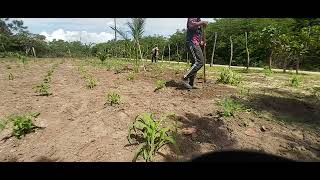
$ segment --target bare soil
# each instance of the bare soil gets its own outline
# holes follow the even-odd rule
[[[257,96],[251,103],[253,109],[261,110],[261,114],[243,111],[238,113],[233,117],[225,118],[218,116],[219,106],[215,103],[229,95],[238,96],[236,88],[226,85],[217,84],[214,79],[210,79],[203,89],[199,83],[199,89],[186,90],[180,85],[179,80],[183,72],[166,69],[156,77],[149,71],[138,73],[132,81],[127,80],[128,72],[116,74],[101,67],[95,66],[85,66],[86,70],[98,80],[98,85],[91,90],[86,88],[84,82],[74,62],[67,60],[58,66],[53,74],[50,92],[54,93],[49,96],[37,96],[32,87],[40,82],[55,60],[43,60],[35,62],[31,62],[24,68],[16,62],[0,62],[0,119],[14,113],[19,114],[26,112],[41,112],[40,116],[33,122],[45,129],[38,129],[33,133],[28,134],[20,140],[13,137],[5,139],[11,132],[9,127],[0,133],[0,161],[66,161],[70,162],[87,161],[131,161],[137,146],[128,144],[127,137],[128,127],[137,115],[147,111],[159,116],[173,112],[178,115],[178,131],[177,142],[181,152],[177,154],[170,145],[162,148],[156,157],[155,161],[186,161],[194,157],[207,152],[231,149],[252,150],[261,151],[301,161],[320,161],[320,144],[319,131],[306,128],[295,124],[281,123],[275,121],[276,117],[283,115],[300,119],[306,119],[311,122],[320,121],[319,108],[304,103],[294,99],[269,96]],[[116,106],[103,105],[106,103],[105,94],[110,91],[117,91],[121,96],[121,104]],[[154,92],[156,79],[165,79],[167,83],[165,89]],[[186,135],[182,132],[187,128],[194,128],[194,133]],[[14,80],[7,80],[9,70],[14,76]],[[7,65],[11,65],[11,69],[6,69]],[[264,117],[270,115],[271,119]]]

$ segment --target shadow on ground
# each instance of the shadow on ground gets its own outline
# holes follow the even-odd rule
[[[182,156],[182,159],[185,160],[192,158],[192,156],[197,156],[206,152],[224,150],[222,149],[227,149],[231,148],[236,141],[230,137],[230,133],[231,129],[228,128],[222,120],[221,122],[218,118],[207,116],[209,117],[202,117],[191,113],[187,113],[183,116],[178,116],[177,119],[178,125],[180,130],[187,128],[193,128],[197,131],[190,135],[186,135],[179,130],[176,139],[177,143],[179,147],[180,151],[179,155]],[[174,147],[170,147],[172,151],[174,151]],[[172,159],[171,157],[168,159]]]
[[[280,91],[276,93],[282,94],[287,96],[283,97],[261,94],[254,94],[247,100],[242,102],[247,106],[254,109],[260,112],[265,111],[271,114],[274,119],[288,122],[297,123],[302,123],[314,127],[320,127],[320,110],[319,106],[313,103],[301,100],[303,99],[293,98],[298,95],[294,94],[289,94],[286,92],[282,92]]]

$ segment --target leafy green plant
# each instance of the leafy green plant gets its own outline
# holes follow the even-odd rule
[[[242,79],[242,77],[240,75],[233,71],[229,68],[223,68],[217,81],[221,83],[226,84],[237,85],[241,83]]]
[[[111,107],[112,106],[115,104],[120,104],[120,100],[121,98],[119,94],[115,92],[111,92],[106,95],[107,102],[104,104],[110,103]]]
[[[134,73],[130,72],[127,77],[128,82],[129,81],[133,80],[135,76]]]
[[[234,116],[234,113],[237,111],[242,109],[242,105],[238,102],[228,97],[229,98],[225,98],[217,104],[223,108],[222,116],[227,117]]]
[[[11,122],[12,124],[12,136],[14,136],[19,139],[26,134],[34,131],[35,127],[36,128],[38,127],[34,125],[32,121],[32,119],[37,117],[41,114],[39,113],[26,113],[28,114],[18,115],[12,115],[7,118],[7,119],[0,121],[0,131],[2,131],[4,129],[8,122]]]
[[[27,60],[26,56],[22,55],[18,53],[16,53],[16,57],[23,63],[21,64],[26,64],[26,60]]]
[[[271,69],[267,66],[265,66],[263,70],[263,73],[267,76],[271,76],[273,73],[272,69]]]
[[[104,63],[104,62],[107,58],[107,53],[103,52],[98,52],[97,55],[101,62]]]
[[[10,72],[8,75],[8,80],[13,80],[14,78],[12,73]]]
[[[296,87],[297,87],[301,84],[302,78],[301,80],[301,76],[295,75],[291,78],[290,82],[291,84],[291,86]]]
[[[50,93],[49,92],[50,85],[48,83],[44,83],[44,82],[39,85],[36,85],[36,86],[32,88],[36,90],[35,91],[37,94],[38,92],[40,96],[47,96],[52,94]]]
[[[153,91],[157,91],[161,89],[165,88],[166,81],[164,80],[157,80],[156,83],[156,89]]]
[[[90,76],[85,79],[86,87],[90,89],[91,89],[97,85],[97,83],[96,79]]]
[[[128,140],[131,145],[132,143],[131,135],[137,137],[135,138],[141,137],[141,143],[136,152],[132,160],[134,163],[141,154],[146,162],[152,161],[155,155],[163,145],[171,143],[178,149],[172,127],[168,126],[163,128],[161,123],[167,118],[164,117],[157,121],[150,113],[143,113],[142,115],[138,115],[133,123],[129,126]]]

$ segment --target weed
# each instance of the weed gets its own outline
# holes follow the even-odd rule
[[[222,116],[227,117],[234,116],[234,113],[237,111],[242,109],[242,105],[238,102],[230,98],[225,98],[217,104],[223,108]]]
[[[157,80],[156,83],[156,87],[154,91],[158,91],[159,90],[165,88],[166,81],[164,80]]]
[[[220,74],[220,76],[217,81],[221,83],[226,84],[237,85],[241,83],[242,79],[242,77],[240,75],[228,68],[223,68]]]
[[[39,113],[26,113],[28,114],[20,115],[13,115],[9,116],[6,120],[2,120],[2,122],[0,122],[0,131],[3,130],[8,122],[11,122],[13,126],[12,127],[12,136],[14,136],[19,139],[26,134],[34,131],[35,127],[36,128],[38,127],[34,125],[32,121],[32,119],[37,117],[41,114]]]
[[[131,124],[129,128],[128,139],[129,143],[132,144],[132,141],[131,136],[133,135],[136,137],[142,136],[142,144],[138,147],[136,152],[132,161],[135,162],[140,155],[144,158],[146,162],[148,162],[152,161],[155,155],[159,150],[160,148],[166,144],[172,143],[178,150],[176,143],[175,137],[172,130],[172,127],[162,127],[162,122],[167,118],[161,118],[160,120],[156,120],[150,113],[143,113],[143,114],[136,117],[135,121]],[[134,131],[134,133],[131,132]]]
[[[265,75],[266,76],[271,76],[273,73],[272,69],[271,69],[267,66],[265,66],[263,70],[263,72]]]
[[[115,104],[120,104],[120,98],[121,98],[119,94],[115,92],[111,92],[106,95],[107,102],[104,104],[110,103],[111,107],[112,106]]]
[[[293,87],[298,87],[300,85],[302,78],[301,80],[301,76],[295,75],[291,78],[290,83],[292,84],[289,84]]]

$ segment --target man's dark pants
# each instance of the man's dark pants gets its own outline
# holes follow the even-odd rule
[[[191,42],[186,44],[188,50],[191,55],[191,68],[187,71],[183,77],[185,80],[189,79],[189,83],[192,87],[194,85],[194,81],[196,77],[198,70],[200,70],[203,65],[204,58],[202,50],[200,46],[199,45],[195,45]]]

